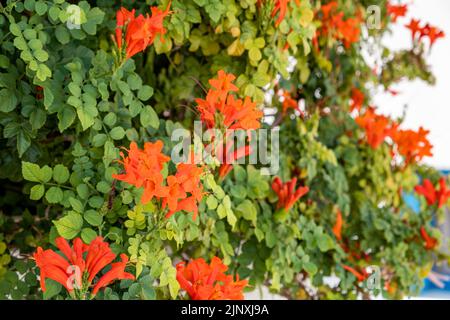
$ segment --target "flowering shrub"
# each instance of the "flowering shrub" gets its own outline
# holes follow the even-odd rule
[[[449,197],[446,178],[420,161],[433,153],[426,129],[412,130],[403,128],[401,120],[382,115],[371,102],[374,89],[381,88],[395,95],[392,85],[403,79],[435,82],[424,58],[445,35],[436,27],[413,20],[407,25],[407,5],[382,0],[372,1],[381,8],[380,28],[367,28],[366,1],[171,0],[78,2],[29,0],[19,1],[6,0],[0,4],[0,298],[13,299],[243,299],[246,292],[262,286],[291,299],[362,299],[380,294],[391,299],[416,293],[434,262],[447,257],[440,250],[440,232],[430,222],[441,215]],[[261,152],[254,147],[254,133],[279,130],[279,147],[269,143],[268,151],[279,156],[279,170],[267,176],[266,163],[245,161]],[[394,23],[405,25],[412,31],[412,47],[395,53],[378,41]],[[362,48],[367,44],[375,45],[383,54],[381,66],[367,64]],[[180,146],[179,132],[187,132],[187,162],[174,161]],[[421,204],[418,213],[406,204],[402,194],[415,192]],[[230,140],[232,129],[244,132],[245,144],[236,149]],[[206,143],[199,138],[195,121],[201,121],[200,129],[215,129]],[[367,286],[374,275],[379,277],[379,287]],[[332,286],[326,279],[332,275],[340,281]]]

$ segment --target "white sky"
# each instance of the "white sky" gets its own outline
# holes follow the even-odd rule
[[[413,18],[419,19],[424,23],[428,22],[432,25],[444,30],[446,36],[436,41],[427,60],[431,67],[437,81],[435,86],[430,86],[419,80],[414,82],[404,81],[391,87],[401,93],[394,97],[388,93],[377,95],[374,99],[374,103],[383,114],[389,114],[395,117],[402,115],[404,104],[408,105],[406,117],[402,127],[416,129],[421,126],[431,131],[428,137],[434,146],[433,150],[434,156],[430,158],[425,158],[424,162],[440,169],[450,169],[450,124],[450,4],[450,0],[416,0],[410,4],[407,16],[398,20],[391,36],[385,39],[384,43],[391,49],[402,49],[411,47],[411,35],[408,29],[403,26]]]

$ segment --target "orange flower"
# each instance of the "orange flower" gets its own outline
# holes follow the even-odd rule
[[[299,110],[298,103],[295,99],[293,99],[288,91],[283,91],[282,95],[283,99],[282,106],[282,111],[283,115],[286,114],[289,109]]]
[[[406,14],[408,9],[408,5],[407,4],[401,5],[391,5],[388,1],[387,6],[387,12],[390,16],[393,22],[395,23],[399,17],[404,17]]]
[[[342,215],[341,211],[338,209],[337,211],[336,220],[335,224],[332,229],[333,233],[338,240],[340,240],[342,239],[342,235],[341,234],[343,222]]]
[[[356,123],[362,128],[366,131],[367,141],[370,146],[374,149],[378,148],[384,141],[386,137],[391,135],[396,126],[392,125],[390,119],[382,115],[375,114],[375,108],[368,108],[364,115],[360,115],[355,118]]]
[[[425,228],[422,226],[420,229],[421,236],[424,241],[425,241],[424,245],[426,250],[433,250],[436,246],[438,242],[436,241],[438,240],[428,235]]]
[[[415,191],[419,194],[424,196],[429,206],[433,205],[437,203],[438,208],[441,208],[447,201],[450,196],[450,190],[448,190],[446,184],[445,180],[442,176],[439,181],[440,190],[437,190],[428,178],[424,180],[423,185],[419,185],[415,187]]]
[[[180,163],[177,167],[177,174],[169,176],[165,180],[161,172],[165,163],[171,159],[162,153],[163,143],[159,140],[154,143],[146,142],[144,145],[144,150],[140,150],[135,142],[130,143],[130,149],[126,158],[122,152],[121,155],[124,160],[118,161],[124,165],[125,173],[114,175],[112,177],[138,187],[144,187],[144,191],[141,199],[141,203],[146,204],[154,198],[162,201],[162,208],[168,208],[167,219],[176,212],[184,210],[195,213],[193,217],[195,221],[198,211],[197,204],[203,197],[201,180],[199,178],[204,169],[193,164]]]
[[[225,178],[232,169],[234,163],[240,159],[250,155],[253,151],[250,145],[245,145],[234,150],[234,140],[232,135],[228,135],[225,146],[223,147],[225,150],[221,149],[217,150],[216,157],[222,164],[219,169],[219,178]],[[247,135],[249,142],[251,139],[251,135],[248,131]],[[229,132],[227,130],[227,135]],[[219,142],[220,145],[222,142]]]
[[[344,12],[338,12],[338,4],[335,0],[326,4],[322,5],[320,9],[322,13],[321,19],[322,23],[321,27],[316,30],[316,37],[323,36],[327,37],[330,36],[338,40],[342,41],[345,47],[349,48],[351,44],[359,41],[360,33],[360,28],[362,20],[362,16],[360,11],[358,11],[355,16],[344,20]],[[314,40],[316,46],[318,45],[317,40]]]
[[[278,195],[277,212],[275,214],[275,218],[279,220],[284,220],[287,216],[287,214],[294,204],[303,196],[309,191],[309,187],[306,186],[300,187],[296,190],[297,177],[283,184],[279,177],[275,177],[272,183],[272,188],[274,192]]]
[[[140,150],[135,142],[131,142],[127,157],[126,158],[122,152],[121,155],[124,161],[118,161],[123,164],[125,172],[124,174],[114,174],[112,177],[118,180],[128,183],[137,187],[137,188],[144,187],[144,192],[141,199],[141,203],[145,204],[152,200],[153,197],[162,197],[166,196],[168,191],[166,187],[163,186],[163,177],[161,171],[163,169],[163,165],[171,159],[162,153],[163,144],[159,139],[156,143],[146,142],[144,145],[144,150]]]
[[[363,105],[364,103],[365,97],[362,91],[361,91],[357,88],[352,88],[351,92],[351,96],[350,111],[357,110],[359,111]]]
[[[347,271],[351,273],[357,278],[358,282],[360,282],[364,281],[367,277],[368,275],[364,268],[359,270],[359,271],[356,269],[347,265],[342,265],[343,268]]]
[[[125,272],[126,265],[128,261],[128,257],[124,254],[120,254],[121,262],[113,263],[111,269],[102,276],[98,281],[94,287],[92,294],[96,295],[99,290],[100,289],[107,286],[115,280],[129,279],[134,280],[134,276],[132,274]]]
[[[414,41],[416,34],[420,33],[421,28],[420,27],[420,20],[412,19],[408,25],[405,25],[406,28],[410,29],[412,36],[413,41]]]
[[[211,86],[205,99],[196,98],[197,109],[200,113],[200,117],[202,121],[208,129],[215,128],[225,130],[255,130],[260,128],[263,112],[257,108],[256,103],[251,101],[250,97],[245,97],[244,100],[235,97],[231,92],[237,92],[238,88],[232,83],[235,78],[234,75],[225,73],[222,69],[218,73],[218,78],[209,80]],[[247,148],[242,148],[231,153],[229,143],[225,147],[227,158],[232,158],[233,161],[250,154],[251,150]],[[219,170],[220,177],[224,177],[229,173],[232,168],[230,161],[227,160]],[[223,159],[223,155],[219,154],[219,159]],[[218,143],[226,143],[222,141],[215,141]]]
[[[405,158],[405,163],[408,164],[415,161],[420,161],[423,157],[428,156],[432,156],[431,150],[433,147],[426,137],[430,131],[424,130],[421,126],[418,131],[408,130],[401,130],[395,131],[392,135],[392,139],[397,145],[397,149],[400,154]]]
[[[231,82],[235,79],[234,75],[225,73],[223,70],[219,70],[217,79],[211,79],[209,82],[212,88],[208,92],[205,100],[199,98],[195,100],[197,104],[197,108],[201,116],[201,120],[205,123],[208,128],[214,128],[218,124],[230,129],[258,129],[260,126],[260,119],[264,113],[256,107],[256,103],[252,102],[248,96],[243,100],[237,99],[229,93],[238,91],[238,88]]]
[[[438,38],[445,38],[445,33],[437,28],[428,24],[428,23],[423,27],[420,26],[420,20],[418,20],[412,19],[408,25],[404,26],[409,29],[411,32],[413,43],[416,39],[416,35],[419,35],[418,40],[421,41],[424,37],[428,37],[430,42],[430,50]]]
[[[244,298],[242,291],[248,284],[248,280],[239,280],[239,276],[234,282],[232,275],[226,275],[225,273],[229,268],[217,257],[213,257],[209,266],[202,257],[191,261],[186,266],[185,262],[181,262],[176,265],[177,273],[177,279],[182,289],[186,291],[192,300],[243,300]]]
[[[145,16],[141,15],[135,16],[135,10],[129,11],[122,7],[116,14],[116,41],[118,49],[122,52],[123,48],[123,30],[125,30],[126,57],[130,58],[136,54],[144,50],[153,43],[157,35],[163,35],[167,32],[163,25],[163,19],[169,14],[170,1],[168,7],[163,11],[156,7],[151,7],[151,16],[147,15]]]
[[[71,293],[75,290],[81,292],[80,297],[83,297],[97,274],[114,260],[116,256],[111,250],[108,243],[104,242],[102,237],[98,237],[91,241],[89,245],[84,244],[80,238],[74,239],[72,248],[64,238],[58,237],[55,241],[58,248],[64,256],[64,257],[50,249],[44,250],[39,246],[33,256],[37,266],[40,270],[40,281],[41,289],[46,292],[45,279],[49,278],[61,284]],[[97,281],[92,294],[96,295],[99,289],[107,285],[116,279],[134,279],[134,276],[124,271],[128,257],[122,253],[121,258],[123,263],[113,263],[111,271],[109,271]],[[116,270],[118,264],[121,265],[121,274]],[[86,258],[83,257],[86,252]]]

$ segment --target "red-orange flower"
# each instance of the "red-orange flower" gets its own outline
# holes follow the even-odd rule
[[[424,129],[421,126],[418,131],[408,130],[398,130],[392,133],[392,138],[397,146],[398,153],[403,156],[406,164],[416,161],[420,161],[423,157],[428,156],[433,156],[431,151],[433,147],[427,138],[429,131]]]
[[[428,234],[425,228],[422,226],[420,229],[421,236],[424,241],[425,241],[424,245],[426,250],[432,250],[436,247],[438,243],[437,239],[434,238],[429,235]]]
[[[399,17],[404,17],[406,14],[408,9],[408,5],[407,4],[401,5],[393,5],[388,2],[387,5],[387,12],[390,16],[393,22],[395,23]]]
[[[283,99],[282,106],[282,111],[283,115],[285,115],[289,109],[299,110],[298,102],[294,99],[292,98],[290,93],[287,91],[283,91],[282,95]]]
[[[351,92],[351,96],[350,111],[357,110],[359,111],[363,105],[365,100],[365,97],[362,91],[361,91],[357,88],[352,88]]]
[[[341,240],[342,238],[342,234],[341,236],[343,222],[342,215],[341,211],[338,209],[337,211],[335,224],[334,225],[332,229],[333,233],[338,240]]]
[[[363,270],[362,268],[358,270],[355,268],[351,267],[347,265],[342,265],[343,268],[347,271],[351,273],[357,278],[358,282],[361,282],[365,280],[368,276],[368,275],[364,268]]]
[[[436,188],[434,186],[429,179],[424,179],[423,184],[415,187],[415,191],[419,194],[424,196],[429,206],[436,204],[440,208],[445,204],[450,196],[450,190],[447,189],[445,178],[441,177],[439,181],[439,190]]]
[[[98,237],[91,241],[89,245],[84,244],[80,238],[74,239],[72,248],[64,238],[58,237],[55,241],[58,248],[61,252],[63,256],[50,249],[44,250],[39,246],[33,256],[35,261],[40,271],[40,281],[41,289],[46,292],[45,279],[49,278],[61,284],[71,293],[75,290],[82,292],[79,297],[83,297],[84,293],[88,290],[97,274],[114,260],[116,256],[111,250],[108,243],[104,242],[102,237]],[[133,275],[124,271],[128,259],[126,255],[121,254],[122,263],[112,263],[112,269],[100,278],[95,285],[92,294],[95,296],[100,288],[106,286],[113,281],[117,279],[134,279]]]
[[[368,108],[366,112],[362,115],[359,115],[355,120],[358,125],[366,131],[367,142],[371,147],[375,149],[379,147],[384,141],[386,137],[391,135],[396,126],[391,124],[391,120],[385,116],[376,114],[374,108]]]
[[[244,100],[235,97],[232,93],[239,90],[233,83],[235,76],[220,70],[216,79],[209,80],[211,87],[207,94],[206,99],[196,99],[197,109],[200,113],[200,117],[202,121],[208,129],[216,128],[226,132],[227,136],[230,130],[252,130],[259,129],[261,125],[261,119],[263,112],[257,108],[256,103],[251,101],[250,97],[245,97]],[[220,177],[224,177],[229,173],[232,168],[231,163],[242,157],[249,155],[251,151],[248,147],[240,148],[234,151],[230,149],[233,144],[229,145],[229,141],[219,141],[220,137],[214,137],[216,145],[222,143],[225,150],[222,154],[218,154],[219,159],[224,161],[219,171]]]
[[[112,177],[138,187],[143,187],[144,191],[141,199],[141,203],[146,204],[154,198],[162,201],[162,208],[169,208],[166,217],[168,218],[176,212],[183,211],[194,212],[193,218],[195,221],[198,211],[197,203],[203,198],[202,185],[199,178],[204,169],[194,164],[183,163],[177,164],[177,174],[168,176],[165,180],[162,174],[163,165],[171,159],[162,153],[163,143],[159,140],[154,143],[146,142],[143,150],[140,150],[135,142],[130,143],[130,149],[127,156],[121,153],[123,160],[118,162],[123,163],[125,174],[115,174]]]
[[[197,109],[200,113],[201,119],[208,128],[213,128],[218,125],[230,129],[242,129],[246,130],[253,129],[258,129],[260,126],[260,120],[264,113],[257,108],[255,103],[248,97],[243,100],[235,98],[231,93],[239,90],[232,82],[235,78],[234,75],[225,73],[222,69],[218,73],[218,78],[209,80],[211,87],[207,94],[206,99],[202,99],[198,98],[195,100],[197,104]]]
[[[275,177],[272,183],[272,188],[278,196],[278,200],[276,209],[275,218],[282,220],[287,217],[287,214],[294,204],[303,196],[309,191],[309,187],[306,186],[300,187],[296,190],[297,177],[287,182],[283,183],[279,177]]]
[[[411,20],[408,25],[405,25],[405,27],[409,29],[411,31],[413,42],[417,34],[420,33],[421,28],[420,25],[420,20],[412,19]]]
[[[156,7],[151,7],[151,16],[147,15],[145,16],[141,14],[136,17],[135,14],[135,10],[129,11],[122,7],[116,14],[116,18],[117,22],[116,27],[116,41],[118,49],[122,52],[124,40],[126,45],[125,49],[127,58],[130,58],[134,55],[144,50],[155,41],[156,36],[165,34],[166,30],[163,26],[163,19],[169,14],[170,2],[168,6],[164,11]],[[125,30],[125,40],[123,36]]]
[[[127,157],[121,151],[121,156],[123,160],[118,162],[123,164],[125,172],[124,174],[114,174],[112,177],[137,187],[137,188],[144,187],[144,192],[141,199],[141,203],[145,204],[152,200],[153,197],[162,197],[166,196],[168,191],[166,187],[163,186],[163,177],[161,171],[163,168],[164,163],[168,162],[171,159],[162,153],[163,143],[159,140],[154,143],[148,142],[144,143],[144,150],[140,150],[135,142],[131,142]]]
[[[209,265],[201,258],[190,261],[187,265],[183,262],[178,263],[176,267],[177,271],[177,279],[182,289],[186,291],[192,300],[244,300],[243,290],[248,284],[248,280],[239,280],[239,276],[234,282],[232,275],[226,275],[225,273],[229,268],[217,257],[213,257]]]
[[[437,28],[427,23],[425,26],[421,27],[420,24],[420,20],[412,19],[409,23],[408,25],[405,25],[411,32],[413,43],[416,39],[417,34],[419,36],[417,41],[421,41],[424,37],[428,37],[430,42],[430,50],[438,38],[445,38],[445,33]]]
[[[129,279],[134,280],[134,276],[132,274],[125,272],[126,265],[128,261],[128,257],[124,254],[120,254],[121,261],[119,262],[113,263],[111,269],[102,276],[95,285],[91,294],[96,295],[98,291],[102,288],[108,286],[112,282],[116,280]]]
[[[355,16],[345,19],[344,17],[344,13],[338,11],[338,4],[335,0],[328,3],[323,5],[322,5],[319,11],[322,12],[321,20],[322,24],[320,28],[317,29],[316,34],[316,40],[313,41],[318,45],[317,40],[318,36],[323,36],[327,37],[330,36],[337,40],[342,41],[345,47],[349,48],[351,44],[359,41],[361,29],[360,28],[362,20],[361,12],[359,10]]]

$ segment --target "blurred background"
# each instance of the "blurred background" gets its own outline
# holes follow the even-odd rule
[[[393,28],[392,34],[384,39],[384,44],[394,50],[409,48],[411,44],[411,32],[403,26],[409,22],[411,17],[419,19],[424,23],[429,22],[445,32],[445,38],[436,42],[427,60],[436,78],[436,86],[430,86],[421,81],[405,81],[390,88],[400,92],[396,97],[388,93],[379,94],[375,96],[374,103],[382,113],[397,117],[402,115],[404,106],[408,106],[406,117],[403,124],[405,128],[417,129],[421,126],[431,131],[428,137],[434,146],[433,150],[434,156],[423,161],[441,170],[450,169],[450,149],[448,145],[450,141],[450,62],[450,0],[416,0],[402,3],[409,3],[407,16],[399,19]]]

